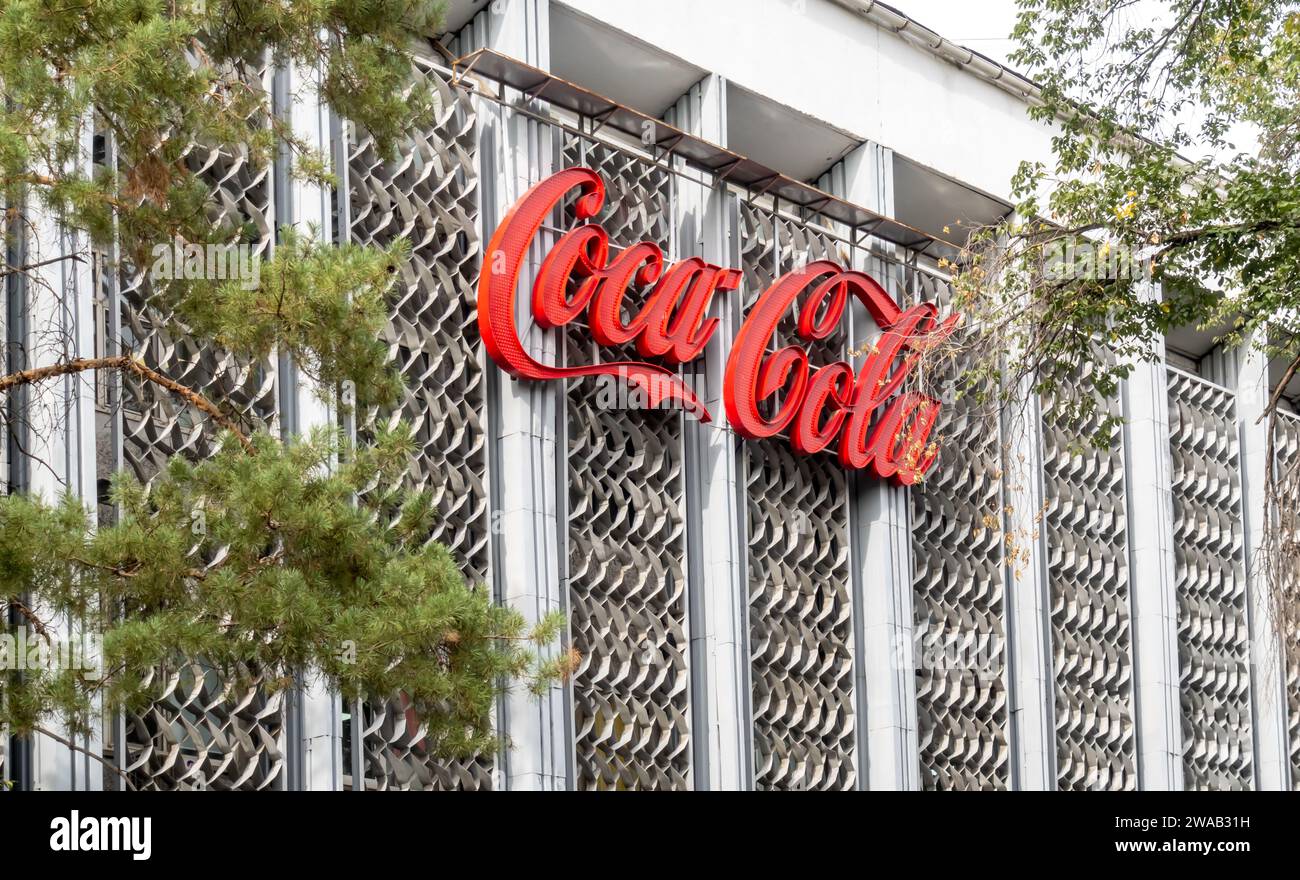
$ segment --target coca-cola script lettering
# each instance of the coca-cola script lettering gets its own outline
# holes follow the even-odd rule
[[[834,448],[842,464],[908,485],[917,482],[933,464],[938,453],[930,437],[938,416],[939,401],[914,391],[898,393],[921,352],[956,329],[957,314],[940,323],[936,307],[926,302],[903,310],[872,277],[828,261],[816,261],[781,276],[762,294],[743,322],[727,360],[723,397],[729,426],[742,438],[766,439],[787,431],[794,450],[807,455]],[[563,170],[532,187],[510,210],[490,240],[478,290],[478,320],[487,352],[501,368],[520,379],[546,380],[611,375],[639,387],[651,407],[675,403],[707,423],[712,415],[672,367],[698,358],[716,331],[718,318],[705,318],[712,298],[738,290],[742,272],[691,257],[666,265],[661,248],[651,241],[634,244],[611,258],[608,235],[600,225],[588,221],[565,233],[544,257],[531,287],[531,313],[541,328],[561,328],[584,315],[593,340],[601,346],[634,345],[640,359],[561,367],[540,362],[527,352],[516,329],[516,292],[527,253],[547,217],[576,189],[574,212],[580,223],[596,216],[605,202],[604,184],[596,172],[581,167]],[[851,296],[859,300],[882,331],[856,373],[846,360],[814,368],[806,350],[792,344],[772,350],[781,320],[804,295],[795,332],[806,343],[829,337],[842,319]],[[650,288],[640,308],[625,321],[624,303],[632,287]]]

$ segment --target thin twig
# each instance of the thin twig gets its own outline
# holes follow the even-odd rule
[[[51,378],[93,370],[119,370],[132,373],[171,392],[210,417],[214,422],[232,432],[248,454],[255,454],[255,449],[252,443],[235,422],[223,413],[212,401],[190,388],[163,375],[132,356],[121,355],[101,358],[77,358],[64,362],[12,373],[0,378],[0,393],[19,386],[37,383]]]
[[[51,258],[37,262],[27,264],[20,266],[7,266],[0,270],[0,277],[18,273],[25,273],[31,270],[39,268],[66,260],[71,260],[79,263],[85,261],[80,254],[74,253]]]
[[[1278,402],[1300,366],[1300,356],[1297,356],[1290,364],[1283,376],[1276,384],[1264,412],[1257,418],[1256,425],[1275,412]]]

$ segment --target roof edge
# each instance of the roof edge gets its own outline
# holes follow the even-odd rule
[[[890,31],[910,44],[960,68],[1031,104],[1041,104],[1041,87],[1026,76],[969,48],[951,41],[900,11],[877,0],[831,0],[836,4],[860,15],[878,26]]]

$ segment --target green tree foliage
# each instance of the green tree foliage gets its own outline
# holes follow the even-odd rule
[[[560,672],[561,660],[540,666],[530,648],[554,640],[563,619],[553,616],[530,628],[516,611],[494,604],[486,590],[469,588],[445,547],[427,540],[434,511],[428,497],[417,493],[363,493],[375,482],[398,483],[414,449],[408,430],[387,432],[338,465],[338,439],[325,432],[286,446],[265,434],[254,436],[255,455],[229,437],[214,457],[194,463],[175,457],[148,489],[126,474],[117,475],[112,494],[123,514],[115,524],[94,529],[81,501],[69,495],[54,503],[17,495],[0,498],[0,594],[39,597],[28,645],[51,637],[49,621],[72,618],[103,634],[102,655],[91,667],[9,670],[3,686],[5,722],[22,734],[52,715],[78,732],[98,724],[89,697],[98,696],[110,705],[140,710],[153,697],[149,670],[170,668],[181,657],[198,657],[231,682],[255,670],[274,687],[289,685],[296,672],[319,676],[348,698],[386,697],[402,692],[428,726],[428,745],[438,755],[465,755],[495,747],[489,714],[503,680],[527,678],[540,685]]]
[[[488,709],[499,690],[522,676],[538,686],[567,669],[568,657],[539,665],[529,647],[555,638],[560,621],[552,617],[529,629],[517,613],[493,605],[484,587],[467,584],[444,548],[429,542],[431,499],[373,488],[398,484],[413,451],[409,435],[397,428],[370,448],[346,449],[331,435],[282,442],[265,435],[247,436],[216,401],[166,375],[167,367],[126,356],[60,362],[0,378],[0,396],[21,388],[36,396],[47,379],[95,369],[130,371],[194,406],[199,417],[227,430],[218,455],[200,463],[177,459],[147,487],[122,474],[113,484],[118,519],[93,529],[82,499],[0,498],[0,614],[44,643],[69,619],[104,639],[103,677],[72,670],[9,670],[0,677],[0,726],[24,735],[54,717],[81,732],[102,722],[97,713],[148,701],[147,671],[190,656],[228,677],[255,674],[276,688],[297,675],[320,675],[348,697],[386,699],[402,691],[427,723],[434,752],[457,755],[493,746]],[[262,72],[289,66],[316,72],[320,92],[337,113],[374,135],[380,149],[392,152],[406,132],[430,118],[433,96],[410,77],[412,42],[436,32],[439,3],[217,0],[198,2],[0,0],[0,195],[7,241],[34,241],[28,215],[42,210],[123,260],[109,272],[149,271],[161,247],[247,244],[262,235],[221,210],[191,161],[194,149],[242,153],[256,169],[287,153],[295,175],[328,187],[331,166],[272,108]],[[392,405],[402,389],[382,340],[390,283],[406,252],[403,242],[386,249],[320,242],[313,230],[284,230],[253,287],[238,280],[151,277],[154,320],[179,320],[177,332],[252,360],[285,353],[340,406],[348,384],[358,405]],[[27,275],[29,302],[62,296],[27,265],[4,265],[2,276]],[[115,161],[93,165],[85,159],[91,131],[106,132]]]
[[[441,4],[424,2],[354,2],[218,0],[214,2],[147,2],[128,0],[74,3],[9,0],[0,3],[0,76],[5,102],[0,108],[0,194],[7,206],[43,207],[102,246],[115,241],[128,265],[148,269],[158,247],[178,242],[199,246],[245,244],[256,232],[212,209],[210,189],[185,159],[195,145],[245,152],[252,166],[265,166],[283,146],[291,156],[295,175],[323,184],[331,183],[328,159],[313,150],[273,107],[261,80],[262,70],[290,65],[320,72],[320,90],[336,112],[374,134],[381,150],[391,151],[407,128],[428,119],[432,100],[428,88],[411,82],[409,45],[414,38],[434,32]],[[273,276],[253,292],[215,279],[155,280],[160,307],[241,353],[260,354],[277,341],[328,380],[353,377],[362,403],[391,401],[396,387],[375,372],[376,327],[387,272],[401,252],[325,243],[304,236],[275,257]],[[90,129],[106,131],[116,155],[115,163],[91,167],[83,160]],[[11,219],[5,227],[11,237],[26,232],[26,226]],[[338,294],[351,288],[355,301],[345,308]]]
[[[1021,0],[1013,59],[1041,85],[1041,100],[1029,110],[1032,117],[1054,126],[1052,163],[1024,162],[1014,181],[1017,219],[977,233],[956,268],[968,312],[991,332],[973,379],[1004,371],[1030,378],[1036,391],[1051,394],[1066,376],[1084,375],[1094,391],[1110,396],[1126,372],[1125,360],[1150,355],[1171,327],[1193,325],[1212,330],[1229,346],[1250,339],[1287,365],[1300,358],[1300,323],[1296,282],[1300,268],[1300,148],[1300,4],[1275,0],[1174,0],[1160,5],[1117,0]],[[1091,413],[1094,398],[1084,395],[1061,403],[1066,417]],[[1162,284],[1163,303],[1146,294],[1148,278]]]

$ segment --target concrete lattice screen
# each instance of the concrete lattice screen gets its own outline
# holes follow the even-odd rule
[[[1253,785],[1251,687],[1239,448],[1234,393],[1207,380],[1170,369],[1168,386],[1169,416],[1173,466],[1174,529],[1185,786],[1188,790],[1252,789]]]
[[[476,320],[476,286],[481,256],[476,223],[479,209],[478,138],[474,109],[466,93],[452,87],[446,74],[421,65],[417,71],[436,97],[433,124],[411,134],[394,159],[385,161],[366,132],[350,131],[347,143],[349,238],[356,243],[383,246],[405,239],[412,250],[389,297],[389,323],[383,338],[390,346],[390,361],[402,378],[406,393],[397,408],[388,412],[373,408],[357,414],[357,442],[366,443],[377,428],[402,420],[413,427],[418,450],[404,484],[430,493],[437,513],[430,539],[446,544],[469,581],[488,589],[490,520],[487,486],[486,387]],[[436,760],[427,752],[422,724],[398,694],[391,701],[361,705],[360,717],[352,717],[347,753],[360,743],[365,786],[370,789],[422,790],[427,789],[483,790],[492,788],[492,756],[460,760]],[[377,486],[372,490],[378,498],[397,487]]]
[[[1289,634],[1286,661],[1286,698],[1288,714],[1288,752],[1291,769],[1292,789],[1300,792],[1300,627]],[[1300,468],[1300,415],[1280,411],[1277,418],[1275,443],[1276,467],[1281,481],[1285,486],[1286,475],[1294,475],[1296,468]],[[1287,585],[1290,595],[1294,597],[1297,585],[1293,579]],[[1300,537],[1292,535],[1293,540]]]
[[[1002,438],[1000,419],[972,394],[946,401],[936,431],[941,440],[940,457],[932,471],[910,492],[914,611],[919,661],[916,674],[919,755],[922,787],[928,790],[995,790],[1009,787],[1008,719],[1006,669]],[[947,308],[954,296],[947,280],[917,270],[909,286],[917,298]]]
[[[256,670],[245,669],[224,679],[196,658],[152,671],[158,697],[148,709],[125,717],[125,754],[116,758],[137,789],[215,789],[262,790],[283,786],[284,692],[266,693]],[[229,407],[246,430],[274,428],[276,418],[276,369],[273,361],[247,362],[214,347],[197,343],[158,300],[143,269],[124,267],[107,307],[117,310],[121,325],[121,346],[178,381]],[[164,391],[129,374],[122,379],[121,434],[122,462],[100,455],[101,482],[120,466],[147,482],[175,455],[198,459],[211,454],[215,432],[211,424]],[[266,257],[273,242],[272,166],[255,166],[245,149],[189,146],[186,164],[213,188],[214,202],[209,214],[214,222],[253,231],[251,244],[256,260]],[[249,86],[265,89],[270,73],[265,69],[256,72]]]
[[[858,770],[855,749],[854,654],[849,562],[847,473],[829,454],[797,457],[781,438],[765,443],[743,443],[748,539],[749,611],[755,788],[839,790],[855,788]],[[835,239],[815,229],[742,202],[739,231],[745,302],[747,309],[777,276],[793,269],[797,261],[829,259],[845,262]],[[843,328],[809,348],[813,367],[844,358],[847,336]],[[787,317],[777,331],[782,345],[795,342],[794,317]]]
[[[582,656],[572,681],[576,788],[583,790],[616,789],[686,790],[692,786],[686,563],[683,415],[680,411],[627,410],[602,404],[600,382],[589,378],[569,382],[566,393],[568,593],[573,646]],[[562,154],[565,167],[583,165],[598,171],[606,185],[606,204],[596,221],[608,232],[612,250],[649,240],[663,247],[666,261],[682,256],[673,251],[672,189],[680,183],[663,166],[566,131]],[[566,332],[565,359],[569,364],[638,359],[633,345],[604,351],[593,345],[585,329],[573,327]],[[642,291],[628,297],[625,319],[641,306]]]
[[[1133,708],[1133,671],[1124,456],[1122,430],[1115,427],[1103,446],[1094,445],[1105,417],[1120,414],[1118,399],[1100,400],[1098,408],[1085,424],[1066,426],[1052,422],[1053,400],[1043,400],[1043,450],[1044,506],[1041,518],[1045,539],[1051,618],[1051,645],[1053,658],[1058,788],[1065,790],[1134,790],[1138,783]],[[1077,382],[1067,383],[1057,394],[1076,395],[1084,392]]]
[[[397,412],[361,412],[357,429],[361,443],[380,421],[402,418],[413,424],[421,448],[408,482],[432,492],[440,514],[433,538],[447,544],[472,580],[486,581],[488,536],[483,376],[475,325],[473,285],[478,273],[476,127],[470,100],[440,73],[420,70],[439,96],[436,123],[406,143],[394,163],[380,162],[368,137],[354,137],[348,147],[352,240],[383,245],[401,236],[411,241],[413,254],[392,297],[388,337],[396,365],[406,381],[407,394]],[[127,718],[126,770],[138,788],[268,789],[284,786],[284,692],[264,693],[254,671],[225,681],[198,661],[156,672],[160,695],[148,711]],[[170,316],[159,311],[144,273],[126,272],[116,294],[124,344],[166,373],[212,397],[234,405],[245,428],[276,428],[276,362],[249,363],[190,339]],[[424,753],[418,719],[410,717],[398,697],[388,704],[364,707],[362,738],[368,788],[490,788],[491,759],[439,763]],[[173,455],[201,458],[212,450],[211,427],[151,385],[126,380],[123,389],[123,464],[147,481]],[[264,258],[273,239],[272,167],[254,167],[243,150],[215,151],[193,147],[186,160],[215,188],[217,217],[257,230],[255,253]]]

